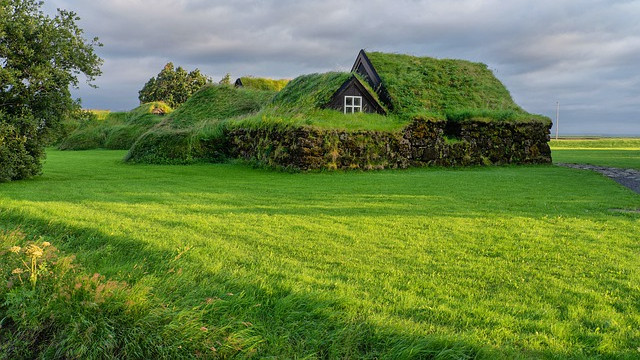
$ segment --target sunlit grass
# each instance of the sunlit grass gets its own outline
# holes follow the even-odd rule
[[[554,162],[573,163],[580,163],[603,166],[640,169],[640,139],[634,138],[595,138],[593,139],[575,139],[553,140],[549,143],[552,149],[552,155]]]
[[[640,209],[640,197],[599,174],[549,166],[498,167],[455,169],[414,169],[402,171],[327,173],[283,173],[230,164],[179,166],[128,165],[120,163],[124,151],[50,152],[42,178],[0,185],[0,215],[3,227],[22,226],[24,230],[53,240],[62,251],[75,254],[86,269],[146,289],[153,302],[198,319],[197,326],[224,329],[244,356],[383,358],[416,358],[434,356],[496,358],[579,357],[637,357],[640,338],[640,274],[637,269],[639,214],[611,209]]]

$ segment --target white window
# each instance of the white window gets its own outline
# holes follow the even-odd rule
[[[345,114],[358,112],[362,112],[362,97],[360,96],[344,96],[344,112]]]

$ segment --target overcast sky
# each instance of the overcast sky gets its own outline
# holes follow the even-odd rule
[[[560,134],[597,134],[640,135],[640,1],[592,0],[485,0],[402,0],[384,1],[322,0],[241,0],[227,1],[205,0],[45,0],[45,11],[52,13],[58,8],[73,10],[81,17],[80,24],[89,39],[97,35],[104,46],[97,51],[105,61],[102,75],[95,83],[100,88],[94,89],[84,86],[74,92],[85,108],[128,110],[138,105],[137,91],[169,61],[188,70],[197,68],[217,81],[228,72],[233,78],[246,75],[280,78],[291,78],[307,73],[350,69],[359,49],[445,58],[457,58],[486,63],[510,91],[515,101],[528,111],[546,115],[555,120],[556,101],[560,102]]]

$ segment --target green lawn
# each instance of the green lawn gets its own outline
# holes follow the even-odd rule
[[[596,138],[594,139],[570,139],[552,140],[550,144],[552,151],[553,162],[572,163],[583,163],[593,165],[640,169],[640,139],[634,138]]]
[[[123,313],[136,321],[121,320],[124,331],[108,319],[124,315],[100,310],[92,322],[81,316],[70,317],[88,350],[78,354],[133,354],[117,349],[119,337],[148,340],[157,356],[222,356],[294,358],[608,358],[639,358],[640,339],[639,213],[630,210],[640,209],[640,196],[599,174],[552,166],[486,167],[459,169],[430,168],[380,172],[290,173],[256,169],[237,164],[207,164],[188,166],[127,165],[120,162],[125,151],[61,152],[49,149],[43,175],[33,180],[0,184],[0,227],[11,230],[19,226],[30,236],[41,235],[67,254],[75,254],[87,274],[99,273],[113,280],[125,281],[131,288]],[[68,343],[60,342],[59,349],[72,348]]]

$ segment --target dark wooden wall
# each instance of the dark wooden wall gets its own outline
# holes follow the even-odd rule
[[[334,95],[326,107],[344,112],[344,96],[362,96],[362,111],[369,113],[380,113],[384,114],[384,110],[380,107],[362,85],[354,78],[352,78],[339,89]]]

